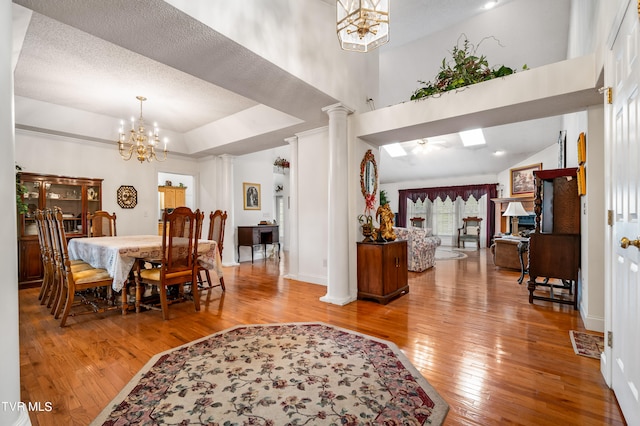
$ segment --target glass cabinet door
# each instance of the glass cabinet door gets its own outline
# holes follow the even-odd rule
[[[92,214],[99,210],[100,210],[100,186],[91,186],[91,185],[87,187],[87,212]]]
[[[58,206],[62,211],[64,230],[66,234],[82,233],[82,225],[83,221],[82,212],[82,185],[66,184],[50,184],[46,191],[46,208],[52,209]]]
[[[22,182],[27,191],[23,198],[28,207],[28,211],[23,216],[24,221],[23,226],[23,235],[37,235],[37,229],[34,215],[36,210],[40,208],[39,202],[40,200],[40,190],[41,182],[38,181]]]

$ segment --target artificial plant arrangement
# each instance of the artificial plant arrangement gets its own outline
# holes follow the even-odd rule
[[[20,173],[21,175],[22,168],[17,164],[15,165],[16,173],[16,200],[17,214],[23,214],[29,212],[28,205],[24,201],[24,197],[28,191],[27,187],[21,182]]]
[[[381,190],[380,193],[380,205],[383,206],[389,203],[389,202],[387,198],[386,190]]]
[[[515,73],[514,69],[503,65],[496,67],[490,67],[486,58],[484,55],[477,56],[476,51],[484,39],[476,46],[470,43],[464,34],[464,42],[462,48],[458,47],[460,39],[451,52],[452,57],[448,62],[446,58],[443,58],[440,70],[433,82],[417,81],[424,85],[413,93],[410,99],[415,100],[420,99],[445,92],[462,88],[470,85]],[[522,69],[524,70],[528,69],[526,63]]]

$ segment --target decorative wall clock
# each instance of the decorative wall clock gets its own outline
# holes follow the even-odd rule
[[[117,193],[117,201],[120,207],[124,209],[130,209],[134,208],[137,204],[137,191],[133,186],[123,185],[118,188]]]

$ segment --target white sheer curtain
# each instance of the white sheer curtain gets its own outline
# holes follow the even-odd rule
[[[455,200],[453,206],[454,206],[453,213],[454,223],[453,234],[451,240],[451,246],[456,248],[457,244],[457,240],[458,228],[462,227],[462,218],[466,217],[465,212],[465,202],[462,198],[458,196]]]
[[[478,201],[478,216],[482,218],[481,230],[480,237],[480,247],[486,247],[486,227],[488,225],[487,199],[487,195],[485,193]]]

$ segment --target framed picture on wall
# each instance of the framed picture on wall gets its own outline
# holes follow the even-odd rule
[[[535,190],[535,185],[533,172],[542,169],[542,163],[510,169],[511,193],[511,197],[520,197],[529,196],[533,194]]]
[[[243,182],[243,188],[244,210],[261,210],[261,193],[260,184],[255,183],[251,183]]]

